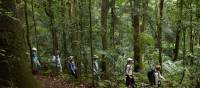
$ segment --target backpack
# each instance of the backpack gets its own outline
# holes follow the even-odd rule
[[[147,76],[149,81],[151,85],[155,85],[155,74],[154,76],[155,70],[151,69],[147,72]]]

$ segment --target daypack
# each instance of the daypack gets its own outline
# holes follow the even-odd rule
[[[151,85],[155,85],[155,74],[154,76],[155,70],[151,69],[147,72],[147,76],[149,81]]]

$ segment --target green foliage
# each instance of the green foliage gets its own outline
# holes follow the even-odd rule
[[[28,2],[28,7],[29,17],[31,32],[33,46],[39,46],[38,52],[39,52],[41,62],[47,63],[50,69],[52,54],[53,43],[52,45],[52,31],[50,27],[50,21],[49,16],[46,14],[50,12],[54,15],[53,22],[53,29],[55,29],[57,33],[59,48],[61,52],[61,57],[72,55],[76,56],[77,63],[81,63],[81,65],[77,64],[82,68],[80,73],[87,77],[80,77],[86,81],[84,82],[90,83],[92,82],[91,65],[92,62],[90,56],[90,47],[89,16],[88,7],[89,3],[83,0],[67,0],[63,0],[64,4],[63,6],[60,0],[53,0],[51,9],[48,6],[48,0],[37,0],[33,2],[35,11],[31,14],[31,4],[32,3]],[[162,30],[163,36],[162,42],[163,74],[166,79],[167,77],[167,82],[162,82],[164,87],[195,87],[192,85],[198,85],[194,83],[199,77],[194,78],[200,74],[199,67],[200,48],[198,44],[199,29],[200,25],[197,16],[200,11],[198,11],[200,5],[200,1],[196,0],[192,4],[192,9],[188,8],[190,1],[184,1],[182,23],[182,29],[178,28],[177,20],[180,20],[179,13],[179,8],[177,5],[177,0],[166,0],[164,4],[164,10],[162,26]],[[131,16],[130,14],[131,10],[129,0],[116,0],[115,13],[116,17],[115,21],[114,40],[114,45],[112,45],[111,32],[111,16],[110,11],[108,17],[108,29],[106,30],[108,33],[107,39],[108,39],[108,50],[102,50],[102,42],[101,11],[101,0],[92,0],[92,23],[93,33],[92,37],[93,45],[93,54],[98,55],[101,60],[102,55],[105,55],[106,66],[109,77],[107,80],[102,80],[98,74],[98,78],[94,81],[100,81],[96,84],[98,84],[99,88],[108,87],[113,88],[113,86],[119,85],[120,88],[125,88],[124,82],[125,78],[124,76],[125,74],[124,69],[127,62],[127,57],[134,57],[133,50],[133,32]],[[159,63],[158,60],[158,50],[155,46],[157,41],[157,36],[158,8],[159,10],[158,1],[160,0],[149,0],[148,4],[147,13],[144,13],[142,9],[140,12],[140,24],[144,18],[143,15],[146,16],[145,23],[144,32],[139,33],[140,39],[141,56],[144,56],[143,63],[144,71],[140,73],[134,73],[137,85],[144,84],[148,84],[146,74],[149,68],[154,68],[155,65]],[[186,51],[185,60],[183,60],[183,53],[182,30],[181,32],[180,47],[178,61],[175,62],[171,61],[174,53],[173,50],[175,47],[175,41],[176,33],[178,29],[183,30],[183,28],[186,28]],[[194,49],[193,55],[189,50],[189,29],[191,25],[195,30],[193,35],[195,40]],[[67,73],[70,73],[66,71],[61,78],[67,80],[72,80],[72,77]],[[184,68],[185,70],[185,76],[182,84],[179,84]],[[34,26],[32,16],[35,15],[36,25],[36,36],[35,33]],[[192,22],[190,24],[190,10],[193,10],[192,16],[193,16]],[[190,66],[190,61],[192,57],[194,60],[194,66]],[[52,70],[48,70],[43,73],[48,75]],[[186,65],[181,64],[187,61]],[[1,13],[4,9],[0,9]],[[194,77],[192,81],[190,77]],[[121,81],[119,83],[114,80]],[[142,4],[140,8],[143,8]],[[35,40],[37,36],[38,40]],[[66,34],[64,37],[64,32]],[[171,65],[167,64],[171,63]]]
[[[144,33],[140,33],[140,46],[142,49],[143,54],[145,50],[145,48],[150,47],[148,48],[153,48],[155,44],[155,40],[153,39],[153,35],[152,37],[149,33],[142,32]]]
[[[116,0],[117,4],[117,6],[122,6],[128,1],[126,0]]]

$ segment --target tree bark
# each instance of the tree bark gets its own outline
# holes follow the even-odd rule
[[[159,20],[157,28],[158,30],[158,43],[159,55],[158,60],[159,58],[159,62],[161,66],[161,72],[162,70],[162,26],[163,14],[163,10],[164,0],[160,0],[159,7]]]
[[[34,2],[35,1],[31,0],[31,4],[32,16],[33,23],[34,27],[35,37],[35,44],[37,48],[38,50],[39,48],[38,44],[37,31],[37,27],[35,18],[34,9]]]
[[[183,10],[182,12],[183,8],[183,0],[178,0],[177,3],[178,7],[177,5],[178,11],[178,16],[177,20],[178,18],[177,24],[177,28],[178,32],[177,30],[176,35],[175,47],[174,52],[174,57],[173,61],[176,61],[178,58],[179,53],[180,39],[181,35],[179,34],[181,34],[182,26],[182,16]],[[183,34],[184,38],[185,36],[186,29],[184,27],[183,32],[184,36]],[[185,38],[182,40],[184,40],[184,44],[185,42]],[[184,45],[185,48],[185,44]]]
[[[16,8],[16,5],[14,0],[1,0],[2,4],[4,5],[3,9],[7,9],[7,11],[12,13],[13,15],[14,16],[9,16],[5,14],[0,14],[0,54],[0,70],[1,68],[0,75],[0,84],[12,87],[25,88],[38,88],[38,86],[31,73],[29,60],[27,60],[27,58],[31,58],[26,54],[27,52],[27,47],[25,47],[27,43],[27,41],[24,41],[24,37],[25,38],[23,35],[24,31],[20,22],[18,18],[14,17],[16,16],[16,9],[12,11],[13,7]]]
[[[62,40],[63,45],[62,43],[62,49],[64,53],[63,52],[64,58],[67,58],[69,54],[67,47],[67,40],[66,36],[67,38],[66,29],[67,29],[65,21],[66,19],[65,13],[66,15],[66,9],[65,8],[66,6],[64,0],[61,0],[60,2],[62,7],[61,8],[61,13],[62,21],[61,19],[62,23],[63,24],[61,24],[63,28],[62,31],[62,38],[63,42]]]
[[[108,38],[107,33],[108,33],[107,24],[108,15],[109,7],[109,0],[102,0],[101,7],[101,28],[102,26],[101,31],[102,45],[103,50],[106,51],[108,48],[108,41],[107,36]],[[105,55],[102,55],[103,65],[102,66],[103,78],[107,78],[106,75],[107,74],[106,71],[106,59]]]
[[[111,39],[112,43],[111,44],[114,49],[115,47],[115,32],[116,20],[117,18],[115,12],[115,2],[117,1],[113,0],[111,2],[111,19],[112,17],[111,22]]]
[[[130,2],[132,10],[131,14],[132,18],[132,24],[133,30],[132,28],[133,33],[133,37],[134,39],[133,43],[134,49],[133,48],[134,54],[134,58],[135,64],[134,62],[135,67],[134,65],[134,70],[135,72],[139,72],[143,70],[141,55],[140,44],[140,39],[139,35],[140,33],[140,29],[139,20],[140,22],[139,18],[140,14],[139,13],[139,9],[140,1],[138,0],[134,0],[134,6],[132,1]]]
[[[184,28],[182,27],[182,23],[180,20],[181,24],[180,22],[180,27],[178,28],[182,29],[183,28],[183,66],[185,66],[185,62],[186,48],[186,29]],[[182,13],[183,15],[183,0],[179,0],[179,9],[180,13],[179,11],[180,19],[181,21],[183,17]],[[182,71],[182,75],[180,83],[181,85],[183,81],[185,76],[185,68],[183,72]]]
[[[193,35],[193,25],[192,24],[193,20],[192,22],[193,16],[192,5],[192,1],[190,4],[190,51],[192,55],[193,55],[194,51],[193,46],[193,38],[194,40]],[[191,58],[190,64],[193,65],[193,56]]]
[[[141,30],[139,31],[144,32],[145,30],[147,17],[148,15],[147,16],[148,4],[148,0],[142,0],[142,7],[143,5],[142,12],[143,10],[142,17],[142,23],[140,28]]]
[[[30,37],[30,31],[28,18],[27,7],[27,2],[28,1],[24,0],[24,12],[26,25],[26,36],[28,47],[30,52],[30,56],[31,60],[30,58],[31,64],[31,70],[33,67],[32,54],[32,47]]]
[[[92,86],[95,87],[94,78],[95,74],[94,76],[94,71],[93,70],[94,66],[93,61],[94,63],[93,54],[93,40],[92,33],[93,35],[92,28],[92,17],[91,4],[91,0],[89,0],[89,9],[88,7],[89,11],[89,24],[90,32],[89,30],[90,34],[90,56],[92,63],[91,61],[92,70],[91,68],[92,72]]]
[[[55,51],[58,50],[58,42],[57,31],[54,26],[54,14],[52,4],[53,6],[53,1],[52,0],[48,0],[48,9],[46,6],[45,10],[46,8],[46,13],[49,18],[49,22],[50,24],[49,25],[52,36],[53,49],[52,50],[53,54],[55,54]]]
[[[178,57],[179,53],[180,39],[180,35],[181,31],[178,27],[178,31],[176,33],[176,37],[175,46],[174,53],[174,57],[173,61],[176,61]],[[178,23],[176,24],[181,24],[179,23]]]

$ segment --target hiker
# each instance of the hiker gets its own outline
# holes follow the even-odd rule
[[[75,78],[76,80],[78,78],[77,73],[77,68],[75,63],[74,58],[73,56],[68,57],[70,58],[69,66],[71,73]]]
[[[161,75],[160,70],[161,66],[160,65],[156,65],[155,68],[155,70],[153,70],[153,69],[148,72],[148,78],[151,85],[156,85],[158,87],[162,86],[161,85],[161,79],[165,80],[165,78]]]
[[[38,72],[41,66],[40,62],[39,62],[37,53],[37,49],[35,47],[33,48],[32,49],[32,61],[33,69],[32,67],[33,71],[34,72]]]
[[[100,71],[98,70],[100,70],[99,67],[98,58],[100,58],[96,55],[93,56],[94,61],[93,66],[94,66],[93,70],[97,75]]]
[[[160,65],[156,65],[155,70],[155,74],[154,72],[155,76],[155,85],[158,87],[162,86],[161,85],[161,79],[165,80],[165,78],[161,75],[160,70],[161,66]]]
[[[135,88],[135,82],[133,77],[133,73],[132,69],[133,71],[133,66],[132,65],[134,62],[132,58],[128,58],[127,60],[126,69],[125,67],[126,75],[126,86],[129,88]]]
[[[96,77],[96,79],[97,81],[101,79],[102,75],[102,74],[101,70],[102,72],[101,67],[101,61],[100,61],[98,56],[97,55],[93,55],[93,61],[94,59],[93,64],[93,70],[94,74]]]
[[[61,59],[59,55],[59,51],[58,49],[55,53],[55,55],[53,55],[52,61],[52,65],[54,72],[62,72],[62,70]]]

